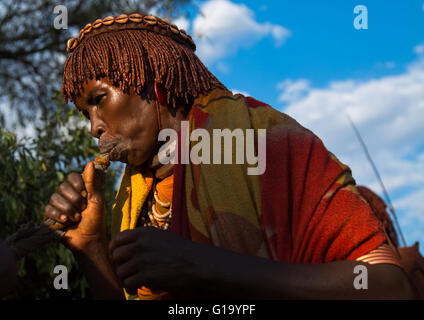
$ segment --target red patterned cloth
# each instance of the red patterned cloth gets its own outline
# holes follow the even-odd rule
[[[189,115],[190,130],[202,128],[210,132],[214,129],[266,129],[266,171],[260,176],[247,175],[247,164],[176,164],[174,170],[173,213],[170,230],[192,241],[207,243],[234,251],[292,263],[322,263],[340,260],[354,260],[383,244],[386,239],[381,225],[367,203],[357,192],[350,170],[325,148],[321,140],[290,117],[253,98],[236,95],[224,90],[214,90],[209,95],[196,100]]]

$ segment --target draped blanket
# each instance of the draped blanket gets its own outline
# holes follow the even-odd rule
[[[255,99],[216,88],[209,94],[196,99],[188,116],[190,134],[195,129],[203,128],[209,132],[212,140],[213,129],[255,129],[266,129],[266,154],[258,154],[266,163],[266,171],[260,175],[248,175],[249,164],[236,164],[234,143],[232,164],[181,164],[181,155],[184,151],[180,149],[178,161],[174,166],[171,231],[191,241],[206,243],[236,252],[292,263],[322,263],[340,260],[353,260],[373,250],[385,241],[383,228],[365,200],[357,192],[350,170],[325,148],[321,140],[290,117]],[[152,183],[151,175],[127,167],[113,208],[112,233],[135,227],[142,206]],[[179,141],[189,138],[179,133]],[[258,150],[257,136],[254,150]],[[198,142],[192,141],[190,149]],[[213,153],[217,150],[211,150],[211,162]]]
[[[385,241],[385,236],[381,225],[366,202],[356,191],[350,169],[326,149],[320,139],[290,117],[253,98],[236,95],[224,90],[214,90],[209,95],[197,98],[189,115],[190,131],[199,128],[207,129],[211,136],[214,129],[266,129],[266,171],[261,175],[247,175],[248,164],[190,164],[176,164],[174,170],[173,216],[170,230],[192,241],[207,243],[233,251],[293,263],[321,263],[339,260],[353,260],[376,248]],[[197,143],[191,141],[191,147]]]

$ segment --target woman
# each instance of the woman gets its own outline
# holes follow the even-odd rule
[[[411,298],[411,290],[395,254],[390,248],[381,225],[363,198],[357,193],[349,169],[327,150],[317,137],[288,116],[253,98],[232,94],[202,63],[194,53],[195,44],[185,32],[159,18],[137,14],[95,20],[82,29],[78,39],[68,40],[69,56],[65,65],[63,88],[65,99],[71,99],[90,121],[92,135],[99,139],[100,152],[109,154],[110,160],[127,163],[113,210],[112,225],[113,240],[109,246],[105,231],[104,200],[92,162],[87,165],[82,176],[72,172],[46,207],[45,216],[66,225],[65,243],[73,251],[89,281],[94,295],[101,298],[122,298],[123,287],[127,298],[144,299],[211,297],[262,298]],[[217,130],[254,130],[258,143],[243,145],[245,149],[254,150],[256,159],[266,161],[266,170],[259,175],[248,175],[249,163],[193,162],[180,164],[186,151],[181,148],[185,141],[190,143],[190,156],[196,146],[194,138],[189,138],[194,129],[202,129],[213,136]],[[160,163],[157,155],[162,145],[158,138],[162,129],[172,129],[179,132],[176,163]],[[356,290],[353,284],[355,267],[359,264],[365,265],[373,284],[366,290]],[[261,150],[259,129],[266,130],[266,148]],[[195,153],[199,160],[207,151],[216,156],[220,150],[213,149]],[[189,132],[183,132],[184,121],[188,121]]]

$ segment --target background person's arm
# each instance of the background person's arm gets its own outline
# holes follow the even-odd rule
[[[0,240],[0,298],[3,297],[12,291],[16,283],[17,279],[17,266],[15,258],[12,251],[5,242]]]

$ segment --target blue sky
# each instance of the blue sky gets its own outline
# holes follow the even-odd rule
[[[380,0],[368,1],[314,1],[307,1],[232,1],[232,3],[243,5],[252,10],[258,23],[270,23],[282,26],[290,30],[292,34],[282,46],[276,48],[272,36],[265,36],[247,49],[242,49],[219,60],[219,64],[225,64],[228,68],[227,72],[222,72],[215,62],[207,65],[226,85],[240,88],[276,106],[278,101],[274,85],[283,78],[308,78],[316,88],[324,86],[330,81],[352,78],[364,79],[401,72],[410,61],[414,59],[412,48],[424,40],[420,30],[424,30],[424,20],[423,1],[384,1],[384,6]],[[360,3],[368,7],[368,30],[356,30],[353,26],[353,8]],[[382,64],[388,62],[395,62],[394,66],[386,67]],[[206,2],[199,2],[200,6]]]
[[[302,124],[315,132],[330,150],[351,167],[358,184],[369,186],[381,195],[381,189],[347,120],[346,113],[350,115],[358,127],[382,176],[395,207],[408,244],[419,241],[423,253],[424,236],[424,110],[424,1],[407,0],[379,1],[311,1],[247,1],[211,0],[197,2],[197,10],[189,8],[189,18],[177,18],[174,23],[191,33],[198,46],[197,53],[209,68],[229,89],[249,94],[292,116]],[[355,30],[353,23],[356,16],[353,12],[355,5],[366,5],[368,13],[368,30]]]

